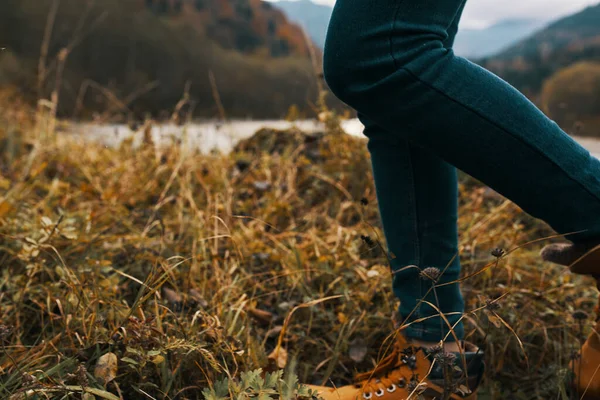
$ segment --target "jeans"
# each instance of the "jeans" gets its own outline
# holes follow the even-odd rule
[[[453,53],[452,46],[465,0],[337,0],[328,31],[324,55],[324,72],[326,81],[335,95],[357,111],[366,128],[383,228],[392,257],[393,291],[401,303],[399,312],[407,323],[422,318],[432,317],[411,325],[403,333],[409,338],[438,342],[448,331],[447,325],[428,303],[437,304],[452,326],[464,311],[464,303],[458,284],[445,285],[427,293],[433,283],[419,273],[430,266],[444,272],[437,282],[441,284],[454,281],[460,274],[457,223],[458,203],[457,168],[479,180],[514,202],[527,213],[546,222],[560,234],[583,231],[566,237],[575,243],[600,238],[600,162],[570,137],[523,95],[503,80],[486,70]],[[460,322],[455,328],[456,335],[462,339],[465,330]]]

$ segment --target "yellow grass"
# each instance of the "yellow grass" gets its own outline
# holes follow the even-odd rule
[[[216,394],[227,376],[240,382],[255,382],[258,367],[270,372],[291,365],[301,382],[348,384],[355,372],[367,371],[375,365],[381,345],[393,329],[391,318],[398,305],[393,297],[365,141],[330,132],[311,141],[299,132],[263,132],[230,155],[202,155],[175,145],[159,149],[149,144],[134,149],[129,141],[114,150],[49,131],[42,111],[36,115],[16,101],[15,93],[3,93],[0,122],[0,398],[204,399],[201,390],[212,386]],[[524,243],[554,234],[546,225],[524,214],[519,208],[462,174],[460,186],[461,259],[466,279],[462,282],[468,311],[465,317],[468,339],[480,345],[487,354],[487,372],[481,398],[563,398],[568,360],[589,327],[596,294],[588,280],[574,277],[562,269],[541,262],[537,254],[544,242]],[[281,384],[262,392],[249,386],[246,394],[289,398],[296,388],[291,373],[285,378],[294,390],[284,395]],[[579,308],[591,314],[581,327],[571,315]],[[508,250],[499,260],[489,254],[497,246]],[[360,237],[368,235],[376,244],[369,246]],[[500,298],[497,309],[489,307],[490,301]]]

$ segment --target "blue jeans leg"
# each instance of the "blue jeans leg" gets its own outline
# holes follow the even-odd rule
[[[394,177],[383,159],[400,171],[412,171],[415,187],[417,226],[429,226],[429,217],[449,212],[450,191],[436,202],[420,203],[428,192],[418,177],[428,173],[417,168],[416,157],[436,157],[478,179],[513,201],[529,214],[546,222],[560,234],[583,231],[566,237],[575,243],[600,238],[600,162],[571,138],[524,96],[500,78],[463,58],[457,57],[445,43],[449,38],[452,25],[464,4],[464,0],[376,0],[372,1],[338,0],[330,23],[324,57],[325,77],[334,94],[358,111],[371,128],[366,129],[370,139],[380,204],[391,212],[382,210],[382,219],[391,248],[413,243],[416,236],[402,236],[395,245],[393,237],[394,212],[407,215],[407,180],[398,179],[399,185],[383,184]],[[427,268],[423,248],[418,259],[414,249],[399,251],[406,258],[398,261],[398,265],[415,259]],[[437,228],[444,244],[440,248],[452,242],[449,228]],[[398,162],[385,148],[398,150]],[[439,297],[442,306],[447,302],[444,295]],[[406,278],[417,286],[416,277]],[[383,205],[389,197],[391,205]]]
[[[389,251],[395,256],[391,260],[393,275],[393,293],[400,301],[399,313],[409,325],[403,332],[406,337],[429,341],[439,341],[449,330],[448,325],[454,326],[454,334],[461,339],[464,334],[464,326],[459,320],[464,310],[464,303],[458,284],[448,285],[432,291],[432,281],[420,276],[420,272],[426,268],[433,267],[444,272],[437,282],[446,284],[460,277],[460,261],[458,255],[458,234],[457,230],[458,198],[457,172],[455,167],[445,162],[433,153],[410,142],[399,135],[391,135],[359,112],[359,118],[365,126],[365,134],[369,139],[368,147],[371,157],[379,207]],[[448,30],[444,46],[451,49],[457,32],[462,10],[461,6]],[[434,304],[445,315],[447,322],[438,317],[439,312],[428,304]],[[426,318],[423,322],[413,323],[420,318]],[[403,268],[412,265],[416,268]]]

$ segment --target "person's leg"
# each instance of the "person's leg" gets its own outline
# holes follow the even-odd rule
[[[464,304],[458,284],[445,286],[427,294],[433,282],[419,275],[424,268],[432,267],[445,272],[439,279],[438,283],[446,283],[457,279],[460,274],[460,263],[458,255],[458,234],[457,230],[458,196],[456,168],[442,160],[432,152],[414,145],[400,134],[392,135],[360,113],[359,118],[365,126],[364,134],[369,138],[368,146],[371,158],[380,212],[388,247],[394,257],[390,260],[393,272],[393,291],[401,303],[399,311],[406,324],[421,318],[435,315],[440,313],[425,303],[419,303],[422,299],[437,306],[445,315],[451,325],[455,325],[464,309]],[[408,338],[422,342],[433,342],[441,340],[448,331],[448,326],[439,316],[409,326],[402,333]],[[443,45],[448,48],[452,47],[462,11],[462,6],[457,12],[452,23],[448,28],[448,35]],[[457,337],[462,339],[464,332],[463,326],[460,322],[454,330]],[[419,268],[403,268],[412,264]]]
[[[380,0],[365,2],[350,0],[338,0],[330,25],[324,58],[326,80],[336,95],[386,131],[389,136],[407,139],[419,146],[432,151],[442,159],[483,182],[513,201],[530,214],[545,221],[561,234],[577,231],[585,231],[568,237],[574,243],[600,237],[600,163],[549,119],[524,96],[498,77],[474,64],[453,54],[452,50],[444,47],[448,27],[462,4],[462,0]]]

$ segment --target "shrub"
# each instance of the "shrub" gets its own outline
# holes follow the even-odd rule
[[[561,70],[546,81],[543,87],[541,99],[544,111],[560,125],[564,128],[576,134],[590,136],[600,136],[600,63],[586,62],[581,62]]]

